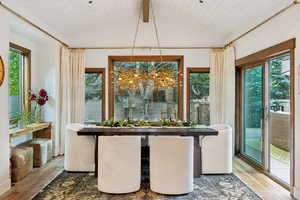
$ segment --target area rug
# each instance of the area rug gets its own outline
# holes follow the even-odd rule
[[[167,195],[163,195],[152,192],[149,188],[149,181],[143,180],[141,184],[141,188],[138,192],[121,195],[108,194],[98,191],[97,186],[97,180],[92,174],[84,173],[70,173],[64,172],[56,178],[37,195],[32,200],[107,200],[150,200],[154,199],[159,200],[260,200],[262,199],[249,188],[237,177],[233,174],[225,175],[207,175],[194,179],[194,190],[191,194],[173,196]]]

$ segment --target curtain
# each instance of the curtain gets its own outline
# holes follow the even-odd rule
[[[212,50],[210,57],[210,112],[211,124],[228,124],[234,128],[235,124],[235,51],[233,47],[229,47],[224,50]]]
[[[83,123],[85,115],[84,105],[85,101],[85,61],[84,50],[79,49],[74,50],[70,50],[67,48],[61,47],[60,55],[61,57],[59,75],[59,87],[57,96],[58,96],[57,110],[56,119],[57,124],[55,133],[55,155],[64,154],[65,132],[65,126],[70,123]]]

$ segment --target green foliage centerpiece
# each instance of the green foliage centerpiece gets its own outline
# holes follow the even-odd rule
[[[164,119],[154,122],[150,122],[146,120],[106,120],[99,124],[102,126],[109,127],[190,127],[196,125],[196,123],[191,121],[187,121],[168,119]]]
[[[33,116],[31,112],[27,112],[26,111],[19,113],[17,116],[18,128],[21,129],[25,128],[29,125],[33,118]]]

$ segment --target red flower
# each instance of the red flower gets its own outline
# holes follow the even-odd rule
[[[32,93],[31,95],[30,93],[29,100],[31,101],[36,100],[37,96],[36,95]]]
[[[41,89],[39,92],[39,95],[42,97],[46,97],[47,95],[47,91],[45,89]]]
[[[42,106],[46,103],[46,99],[44,98],[39,98],[37,101],[37,103],[41,106]]]

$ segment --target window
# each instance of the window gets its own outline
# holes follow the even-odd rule
[[[210,123],[209,97],[209,68],[187,68],[187,118],[192,121],[202,125],[209,125]]]
[[[105,69],[93,68],[88,68],[86,69],[85,78],[85,122],[89,124],[94,124],[99,123],[105,119],[105,87]]]
[[[27,49],[14,44],[10,43],[9,62],[9,67],[8,71],[9,77],[8,76],[9,82],[9,110],[10,128],[13,128],[17,126],[17,118],[20,112],[26,112],[30,111],[30,107],[29,103],[28,96],[30,89],[30,50]]]
[[[124,70],[128,72],[128,77],[132,71],[133,79],[138,76],[137,82],[133,84],[137,87],[133,88],[119,87],[111,75],[109,79],[110,95],[110,102],[109,106],[110,110],[110,119],[120,120],[127,119],[138,119],[152,121],[156,121],[160,119],[182,119],[182,80],[183,56],[163,56],[162,58],[159,56],[118,56],[114,57],[109,57],[110,69],[110,74]],[[157,78],[151,78],[151,74],[155,74],[155,76],[160,76],[157,74],[162,74],[167,71],[170,72],[172,78],[167,79],[175,82],[167,86],[160,87],[160,83]],[[166,85],[170,82],[166,81]],[[132,87],[129,84],[128,87]]]

